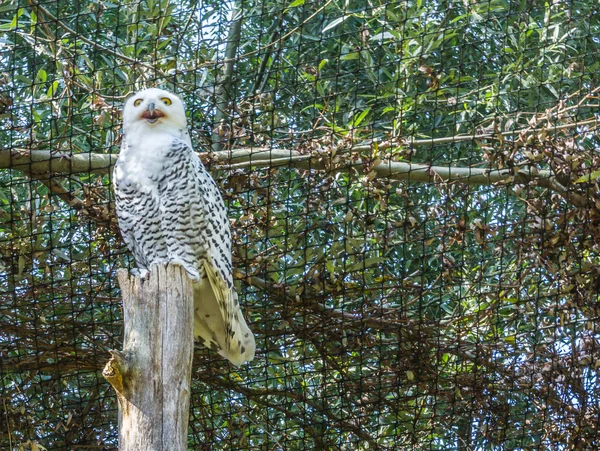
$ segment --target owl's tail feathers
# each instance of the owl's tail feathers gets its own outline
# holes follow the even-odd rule
[[[218,279],[213,269],[205,265],[206,273],[208,277],[194,285],[194,303],[195,315],[194,334],[205,346],[214,350],[237,366],[252,360],[255,352],[255,340],[241,312],[235,290],[227,288],[224,283]]]
[[[253,333],[249,328],[243,316],[242,312],[238,307],[237,312],[237,321],[233,321],[232,333],[233,331],[234,333],[233,337],[229,340],[229,348],[223,348],[218,352],[235,365],[238,366],[253,359],[255,354],[255,339]],[[235,300],[236,305],[237,303],[237,293],[232,290]]]

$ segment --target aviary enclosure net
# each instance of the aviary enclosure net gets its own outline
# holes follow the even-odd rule
[[[600,160],[597,135],[600,82],[600,7],[596,1],[383,1],[326,0],[198,1],[161,0],[129,1],[5,0],[0,6],[0,444],[2,450],[117,450],[117,397],[100,373],[112,348],[120,349],[123,323],[116,269],[133,265],[116,224],[110,174],[119,152],[122,106],[127,96],[142,88],[157,86],[177,92],[186,103],[193,144],[220,186],[228,208],[234,239],[235,279],[244,311],[257,338],[257,358],[237,369],[211,351],[196,346],[188,448],[202,450],[599,450]]]

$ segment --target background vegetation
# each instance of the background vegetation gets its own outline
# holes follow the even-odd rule
[[[600,64],[600,12],[596,1],[324,1],[126,1],[7,0],[0,5],[0,259],[0,448],[14,450],[116,450],[116,399],[100,372],[111,348],[120,348],[122,321],[115,270],[132,262],[115,226],[109,168],[119,150],[121,106],[128,95],[144,87],[159,86],[176,91],[186,101],[194,144],[224,191],[234,233],[236,278],[245,312],[257,337],[258,354],[252,364],[236,369],[206,349],[196,349],[189,449],[304,450],[308,449],[555,450],[600,448],[599,323],[600,160],[596,135]]]

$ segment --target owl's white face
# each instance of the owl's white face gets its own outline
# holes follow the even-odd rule
[[[134,130],[139,131],[149,131],[150,129],[167,130],[180,130],[183,134],[187,128],[187,122],[183,103],[179,97],[165,90],[155,88],[151,88],[138,92],[129,98],[126,103],[123,112],[123,127],[126,134]]]

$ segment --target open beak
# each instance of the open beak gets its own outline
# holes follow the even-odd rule
[[[159,118],[163,117],[166,115],[161,110],[157,109],[154,102],[150,102],[148,105],[147,110],[142,113],[141,117],[145,119],[149,122],[152,123],[156,122]]]

